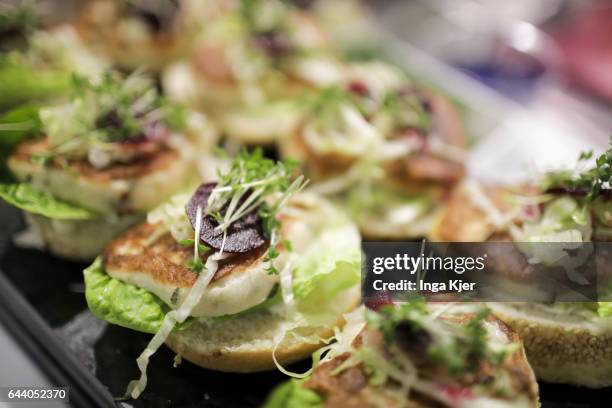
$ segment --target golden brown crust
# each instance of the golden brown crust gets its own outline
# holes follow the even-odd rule
[[[458,185],[451,193],[444,210],[440,214],[432,229],[430,236],[434,241],[445,242],[482,242],[489,239],[493,235],[497,233],[496,227],[492,225],[485,212],[476,206],[465,185]],[[512,194],[533,194],[534,190],[524,187],[512,188],[496,186],[483,186],[481,190],[502,215],[513,210],[514,206],[509,199]],[[503,239],[502,235],[498,238]]]
[[[465,169],[463,163],[439,157],[432,153],[425,150],[415,154],[411,154],[387,164],[387,170],[389,177],[397,183],[407,187],[422,188],[436,182],[446,185],[451,185],[464,177]],[[313,180],[320,181],[340,175],[359,159],[339,153],[318,153],[310,147],[304,137],[302,125],[297,132],[282,146],[283,152],[287,157],[295,158],[305,163],[307,172]],[[446,97],[427,91],[423,91],[432,108],[432,116],[437,132],[445,143],[456,148],[465,149],[467,142],[465,131],[461,118],[453,104]]]
[[[612,385],[612,333],[608,330],[586,323],[584,318],[564,321],[550,317],[543,317],[533,310],[522,311],[515,309],[510,305],[506,306],[502,304],[489,304],[494,313],[511,327],[522,338],[528,359],[538,378],[548,382],[574,384],[594,388],[600,388]]]
[[[487,220],[486,214],[481,210],[473,206],[467,193],[459,187],[452,192],[446,207],[438,221],[434,227],[434,235],[436,240],[446,242],[470,242],[474,241],[474,237],[486,237],[493,232],[492,227]],[[502,188],[491,188],[486,191],[486,196],[495,202],[500,200]]]
[[[102,257],[105,268],[123,273],[137,273],[150,275],[153,280],[162,283],[184,288],[192,287],[199,275],[186,265],[193,257],[193,247],[179,244],[168,232],[151,242],[147,242],[156,232],[158,226],[144,223],[129,230],[121,236],[110,243],[103,252]],[[265,245],[260,248],[243,254],[235,254],[219,262],[219,267],[212,281],[218,280],[230,274],[245,271],[262,257],[267,249]],[[211,253],[201,256],[204,261]]]
[[[125,19],[114,0],[95,0],[89,2],[82,8],[79,19],[74,24],[80,35],[87,43],[95,47],[102,48],[119,66],[134,69],[144,65],[149,69],[158,70],[170,61],[175,60],[187,54],[191,47],[191,41],[185,41],[186,35],[178,36],[173,32],[148,30],[148,42],[135,44],[126,41],[118,24]]]
[[[179,159],[179,153],[167,147],[159,147],[159,149],[152,149],[150,153],[130,163],[116,163],[106,168],[98,169],[93,166],[86,160],[68,160],[56,158],[48,165],[52,168],[72,172],[80,177],[87,179],[96,183],[108,183],[115,180],[122,180],[137,179],[142,177],[170,167],[175,161]],[[49,151],[49,142],[45,139],[36,139],[23,142],[15,149],[10,159],[12,161],[20,161],[31,162],[33,157]]]
[[[426,94],[432,106],[434,123],[438,133],[444,140],[447,144],[460,148],[467,148],[468,140],[462,118],[454,104],[446,97],[428,90]]]

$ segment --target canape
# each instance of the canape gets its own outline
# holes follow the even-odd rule
[[[353,64],[342,84],[328,89],[305,102],[309,107],[297,130],[289,137],[278,139],[281,155],[295,158],[303,163],[305,171],[313,181],[313,188],[321,193],[330,195],[348,209],[358,223],[365,239],[406,239],[424,236],[448,191],[463,177],[466,139],[460,116],[448,99],[439,94],[416,85],[397,68],[379,61],[360,64]]]
[[[201,184],[192,195],[179,195],[149,214],[147,223],[134,227],[106,247],[101,256],[85,273],[86,296],[89,307],[100,318],[131,329],[156,334],[137,361],[141,372],[140,380],[130,383],[128,394],[136,399],[144,389],[147,381],[146,370],[149,358],[164,342],[182,358],[206,368],[232,372],[251,372],[275,369],[275,363],[286,364],[306,357],[332,335],[336,326],[342,324],[342,314],[353,309],[359,301],[360,261],[360,238],[356,227],[338,210],[323,198],[300,191],[305,183],[303,176],[291,180],[292,168],[288,163],[276,163],[258,153],[241,153],[216,182]]]
[[[61,25],[45,30],[36,30],[28,31],[23,49],[14,49],[0,56],[0,87],[2,91],[0,98],[0,110],[3,111],[25,103],[39,103],[56,99],[64,98],[71,92],[70,79],[72,74],[76,73],[97,80],[110,66],[110,61],[103,55],[96,53],[85,45],[73,27],[69,25]]]
[[[596,158],[596,164],[593,168],[584,161],[592,158],[592,153],[582,154],[581,170],[550,172],[542,183],[520,188],[498,187],[483,187],[472,181],[458,187],[432,231],[432,239],[439,241],[483,242],[504,241],[517,243],[516,250],[507,255],[514,260],[513,264],[529,265],[524,259],[535,257],[546,262],[545,242],[575,252],[583,243],[611,241],[612,205],[609,182],[612,159],[612,149]],[[519,303],[491,303],[490,306],[496,315],[517,331],[523,338],[528,358],[539,378],[546,381],[568,383],[597,388],[612,385],[612,309],[607,301],[583,301],[585,302]],[[587,272],[597,275],[599,299],[606,300],[609,279],[609,250],[603,247],[591,256],[595,270]],[[543,249],[534,254],[537,244]]]
[[[130,225],[144,219],[146,212],[159,204],[177,191],[195,175],[195,158],[205,154],[207,146],[214,142],[214,134],[203,116],[166,103],[157,93],[150,80],[138,74],[123,78],[114,73],[109,73],[96,83],[83,77],[75,77],[73,96],[68,103],[39,109],[37,118],[32,119],[35,128],[16,135],[25,138],[14,148],[6,164],[16,181],[0,185],[0,196],[10,203],[24,210],[34,229],[40,233],[44,245],[57,255],[80,260],[93,259],[110,239]]]
[[[326,354],[317,353],[316,362],[320,359],[309,375],[304,378],[291,380],[275,390],[266,403],[264,408],[287,408],[300,406],[333,408],[338,407],[409,407],[413,408],[440,407],[500,407],[538,407],[538,387],[518,336],[499,320],[489,316],[486,309],[454,305],[432,306],[422,301],[413,300],[400,306],[385,306],[377,312],[360,309],[348,315],[344,331],[336,336],[337,342],[325,348]]]
[[[217,14],[210,19],[196,50],[190,59],[176,64],[167,69],[163,77],[164,88],[170,97],[194,107],[212,112],[219,121],[227,137],[245,144],[271,144],[276,137],[289,133],[295,126],[299,117],[299,107],[292,98],[306,90],[337,82],[340,78],[343,65],[338,59],[326,34],[312,14],[283,1],[274,0],[213,2],[217,5]]]

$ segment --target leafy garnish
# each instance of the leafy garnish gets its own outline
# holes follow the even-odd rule
[[[96,106],[97,111],[92,130],[96,130],[96,137],[102,142],[113,142],[122,141],[136,137],[141,137],[145,134],[147,127],[155,124],[170,117],[172,123],[182,123],[181,119],[175,119],[176,113],[167,106],[150,79],[135,72],[123,80],[117,73],[107,72],[99,83],[95,83],[82,76],[74,76],[74,86],[83,99],[90,98],[90,103]]]
[[[548,173],[544,183],[544,188],[552,192],[561,191],[571,192],[586,195],[587,200],[591,201],[611,191],[612,175],[612,138],[610,145],[606,152],[598,156],[595,160],[595,167],[584,170],[576,174],[576,172],[567,170],[552,172]],[[585,151],[580,154],[579,159],[579,163],[593,159],[593,151]]]
[[[19,39],[14,37],[25,37],[40,24],[40,17],[35,8],[33,2],[29,1],[21,1],[16,4],[0,4],[0,37],[7,38],[10,40]],[[0,39],[0,45],[4,45],[2,42]]]
[[[215,222],[214,231],[222,236],[219,250],[223,253],[227,241],[228,229],[234,224],[252,214],[256,214],[259,218],[264,235],[271,241],[265,259],[268,265],[267,270],[269,274],[278,273],[273,262],[280,254],[276,246],[279,240],[278,233],[281,223],[276,217],[281,207],[285,205],[290,196],[303,188],[306,184],[302,175],[292,182],[291,173],[297,164],[291,161],[277,162],[264,157],[261,148],[251,153],[244,151],[239,153],[227,172],[219,172],[219,182],[215,185],[204,184],[196,192],[187,207],[188,216],[192,214],[192,225],[195,231],[194,244],[194,259],[189,263],[192,269],[199,271],[202,267],[197,244],[202,236],[202,217],[212,217]],[[198,202],[204,198],[209,190],[205,205]]]
[[[196,215],[196,224],[194,230],[194,238],[195,239],[191,240],[194,247],[194,252],[193,259],[188,262],[188,267],[192,269],[194,272],[199,273],[204,269],[204,264],[200,257],[200,250],[201,246],[200,241],[200,236],[202,220],[202,207],[198,205]]]
[[[37,70],[20,61],[16,61],[11,57],[0,56],[0,94],[0,110],[6,110],[31,101],[41,101],[68,94],[70,90],[70,75],[65,72],[57,70]]]
[[[489,315],[489,310],[485,308],[478,309],[475,315],[469,322],[462,324],[438,317],[433,317],[424,299],[415,298],[400,306],[385,306],[378,312],[368,312],[367,316],[370,327],[380,330],[386,342],[390,344],[397,343],[401,338],[414,343],[405,347],[415,353],[425,352],[429,359],[445,366],[451,374],[459,375],[476,370],[483,359],[494,365],[500,365],[515,348],[511,345],[494,349],[490,347],[484,322]],[[425,347],[419,351],[418,347]]]
[[[389,343],[395,341],[395,329],[399,323],[405,322],[409,322],[413,323],[416,329],[422,329],[422,325],[419,323],[427,313],[427,306],[424,298],[411,298],[405,304],[400,307],[388,306],[381,308],[379,312],[372,312],[368,311],[367,318],[369,325],[381,331],[385,340]]]
[[[95,214],[86,209],[58,199],[49,193],[39,190],[31,184],[25,183],[16,183],[12,184],[0,184],[0,197],[10,204],[30,213],[38,214],[53,219],[81,220],[95,217]]]
[[[306,93],[300,96],[300,102],[310,109],[311,116],[315,118],[321,117],[321,115],[330,115],[335,114],[335,110],[339,105],[351,102],[351,94],[341,88],[332,86],[315,93]]]
[[[409,128],[417,129],[424,134],[429,134],[433,126],[432,114],[427,110],[427,103],[422,95],[414,90],[400,90],[386,93],[382,103],[382,110],[388,113],[391,117],[396,129]]]
[[[280,222],[277,218],[278,213],[292,195],[301,190],[307,183],[302,175],[292,181],[291,175],[297,164],[292,161],[286,161],[278,162],[264,157],[261,148],[252,152],[242,151],[232,163],[230,169],[226,172],[220,172],[218,183],[208,198],[205,213],[214,217],[218,223],[217,230],[226,234],[227,230],[232,224],[246,215],[258,210],[264,233],[270,241],[270,245],[266,259],[270,264],[268,271],[273,274],[277,272],[271,263],[278,255],[276,247],[279,239],[278,234]]]
[[[158,140],[166,134],[167,128],[181,128],[185,122],[185,114],[184,109],[170,105],[160,96],[151,79],[137,72],[125,78],[114,72],[107,72],[100,81],[95,82],[83,76],[73,75],[72,85],[76,94],[68,104],[41,109],[40,115],[54,154],[86,154],[89,146],[143,139]]]
[[[251,32],[256,33],[269,32],[281,29],[285,21],[286,13],[290,5],[281,0],[268,0],[264,1],[258,0],[241,0],[239,10],[244,22]]]
[[[102,259],[98,257],[84,272],[85,294],[87,303],[91,311],[98,317],[111,323],[142,332],[155,334],[162,325],[165,315],[172,309],[158,297],[145,289],[123,282],[108,275],[104,269]],[[185,329],[194,322],[195,318],[188,318],[185,322],[175,325],[173,331],[179,331]],[[175,290],[172,297],[176,298],[179,293]]]
[[[193,246],[195,242],[195,240],[193,239],[185,239],[181,241],[178,243],[184,246]],[[205,245],[200,243],[198,246],[199,252],[206,252],[210,250],[210,248],[209,247]]]

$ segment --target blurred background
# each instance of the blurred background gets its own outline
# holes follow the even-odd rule
[[[490,178],[494,181],[513,181],[548,168],[573,163],[579,151],[591,148],[602,151],[609,142],[612,125],[612,1],[596,0],[362,0],[299,0],[300,5],[315,9],[340,42],[358,57],[364,57],[374,52],[378,58],[382,54],[402,66],[419,79],[430,83],[448,93],[465,107],[471,134],[477,141],[472,152],[471,173],[482,179]],[[45,17],[45,23],[51,25],[77,14],[85,1],[54,1],[35,2]],[[15,3],[16,0],[4,0],[0,3]]]
[[[357,59],[373,57],[388,59],[399,64],[413,76],[450,95],[462,108],[472,140],[468,163],[470,173],[483,181],[511,182],[523,179],[534,173],[561,165],[572,166],[581,151],[588,149],[605,150],[612,133],[612,1],[594,0],[382,0],[292,0],[316,11],[348,54]],[[4,361],[10,378],[0,378],[0,384],[40,383],[34,368],[26,370],[24,361],[28,360],[0,329],[0,349],[13,360]],[[44,25],[51,26],[78,14],[85,1],[70,0],[46,1],[34,2],[44,18]],[[14,34],[0,21],[0,44]],[[2,6],[27,0],[0,0]],[[26,376],[31,371],[31,379],[14,378],[15,373]],[[0,86],[0,94],[7,91]]]
[[[518,0],[509,2],[492,0],[389,0],[369,2],[369,6],[381,36],[387,39],[394,53],[418,75],[441,86],[473,110],[470,125],[480,139],[472,153],[476,160],[470,160],[471,172],[481,178],[512,180],[551,166],[568,165],[574,161],[578,151],[587,148],[600,149],[608,144],[612,128],[612,1]]]

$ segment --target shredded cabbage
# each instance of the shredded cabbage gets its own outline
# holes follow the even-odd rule
[[[547,203],[543,213],[538,221],[525,224],[521,230],[513,230],[513,238],[518,244],[518,248],[527,256],[530,263],[543,263],[549,265],[559,264],[567,271],[569,279],[583,284],[587,283],[584,277],[574,272],[573,268],[584,262],[584,257],[589,255],[588,248],[581,244],[590,241],[593,230],[591,216],[586,204],[582,204],[570,196],[561,196]],[[567,250],[581,248],[581,253],[572,257],[568,257]],[[555,245],[540,245],[545,242],[556,243]]]
[[[308,124],[304,129],[304,135],[306,142],[318,153],[339,152],[355,156],[365,156],[378,149],[379,146],[384,143],[384,139],[374,126],[371,125],[355,107],[347,104],[337,106],[333,116],[319,118]]]
[[[300,336],[299,330],[308,327],[297,324],[293,324],[283,333],[275,339],[275,344],[272,355],[274,363],[281,372],[290,377],[301,379],[308,377],[316,367],[346,352],[350,352],[354,351],[352,344],[356,338],[365,326],[364,311],[364,307],[362,306],[357,309],[349,313],[344,314],[345,325],[342,331],[337,327],[334,328],[334,335],[327,339],[322,339],[317,336]],[[310,369],[303,373],[298,373],[289,371],[280,364],[276,358],[276,350],[282,342],[291,338],[298,338],[304,342],[312,344],[323,343],[327,345],[322,347],[312,354],[312,364]]]
[[[292,287],[293,283],[293,267],[295,262],[295,258],[293,254],[291,254],[285,265],[280,272],[280,280],[281,292],[286,314],[287,319],[291,319],[295,312],[295,301]]]
[[[493,202],[487,197],[480,184],[473,180],[467,180],[462,186],[468,191],[470,200],[473,205],[484,213],[489,223],[497,229],[500,230],[508,225],[516,215],[516,213],[512,212],[508,214],[502,214]]]
[[[313,329],[335,325],[339,312],[334,305],[335,298],[345,291],[355,287],[360,282],[360,267],[361,257],[359,244],[360,238],[355,226],[341,215],[337,225],[325,225],[319,234],[300,255],[300,261],[293,270],[291,290],[293,303],[295,307],[284,331],[275,338],[273,354],[274,361],[280,371],[293,377],[302,378],[308,375],[312,369],[305,373],[292,373],[285,369],[276,358],[276,349],[285,341],[298,338],[303,342],[313,344],[328,343],[334,339],[339,340],[339,330],[335,328],[335,336],[329,339],[323,339],[311,334],[304,335],[303,332],[312,333]],[[347,320],[347,329],[356,325],[356,315],[358,311],[344,316]],[[313,366],[317,365],[319,360],[331,347],[321,349],[313,355]],[[346,339],[342,344],[350,341]]]
[[[590,241],[592,232],[591,218],[587,204],[579,204],[577,200],[569,196],[563,196],[554,199],[546,204],[544,211],[540,220],[534,223],[527,223],[523,229],[522,240],[529,242],[586,242]]]
[[[205,290],[216,273],[218,266],[218,261],[224,258],[223,253],[216,253],[208,257],[204,269],[199,275],[195,283],[189,293],[180,307],[167,313],[159,330],[154,336],[137,360],[138,367],[141,373],[140,378],[129,383],[127,389],[126,394],[135,399],[139,397],[146,387],[147,381],[147,369],[150,357],[157,351],[165,341],[177,323],[183,323],[200,300]]]
[[[154,225],[160,223],[164,231],[169,231],[173,238],[179,242],[193,237],[193,229],[187,217],[185,210],[185,204],[189,201],[190,195],[185,193],[175,195],[166,203],[162,204],[147,214],[147,222]]]

